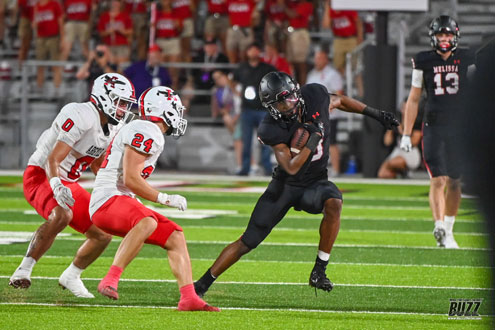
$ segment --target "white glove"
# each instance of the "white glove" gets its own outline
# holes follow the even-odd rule
[[[187,208],[187,199],[180,195],[169,195],[165,193],[159,193],[157,200],[157,202],[163,205],[176,208],[180,210],[181,211],[185,211]]]
[[[52,189],[54,197],[59,205],[63,208],[69,211],[69,207],[74,205],[75,200],[72,196],[71,190],[67,187],[63,185],[59,177],[54,177],[50,179],[50,185]]]
[[[406,135],[403,135],[400,144],[400,149],[405,150],[403,151],[409,152],[412,150],[412,146],[410,136]]]

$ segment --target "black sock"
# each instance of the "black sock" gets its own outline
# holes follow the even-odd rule
[[[321,260],[317,255],[316,259],[314,269],[317,269],[325,271],[329,261],[327,260],[328,261]]]
[[[205,272],[205,273],[198,281],[201,285],[202,286],[206,286],[206,288],[210,288],[209,287],[216,279],[211,273],[211,268]]]

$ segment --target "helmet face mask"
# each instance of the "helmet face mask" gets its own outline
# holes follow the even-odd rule
[[[178,138],[183,135],[184,135],[187,127],[187,120],[183,118],[185,108],[182,104],[180,98],[176,92],[170,88],[162,86],[149,88],[143,92],[139,99],[139,110],[141,119],[155,122],[162,121],[169,127],[165,134]]]
[[[430,24],[429,29],[430,43],[433,49],[442,53],[446,53],[450,51],[454,51],[458,45],[458,40],[460,37],[460,33],[457,22],[449,16],[443,15],[434,19]],[[441,34],[445,34],[452,35],[452,38],[446,42],[439,41],[439,34],[441,39],[442,38]]]
[[[133,115],[131,110],[132,106],[136,101],[128,98],[117,95],[111,92],[110,97],[112,101],[111,111],[107,115],[119,122],[123,120],[126,121],[127,116]]]
[[[289,122],[297,120],[299,113],[299,109],[301,109],[304,103],[300,91],[299,86],[288,74],[281,72],[270,72],[263,77],[260,83],[259,89],[259,93],[262,105],[266,108],[274,119]]]
[[[95,79],[91,94],[91,100],[107,117],[110,124],[115,125],[122,121],[127,122],[130,116],[134,116],[130,110],[132,105],[136,103],[135,93],[133,85],[128,79],[121,75],[116,73],[107,73],[109,74],[104,74]]]
[[[268,105],[271,109],[272,107],[272,111],[280,114],[280,119],[287,121],[292,121],[297,119],[298,111],[298,107],[300,103],[299,99],[294,92],[293,94],[290,94],[284,98],[280,98],[280,101],[276,101]]]

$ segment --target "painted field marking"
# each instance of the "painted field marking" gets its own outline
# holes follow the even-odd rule
[[[351,287],[365,287],[380,288],[403,289],[425,289],[448,290],[468,290],[491,291],[495,290],[494,288],[485,288],[463,287],[426,286],[417,286],[395,285],[364,284],[334,284],[334,286]],[[258,285],[275,286],[279,285],[302,286],[308,286],[308,283],[294,282],[256,282],[234,281],[216,281],[217,284],[236,285]],[[137,279],[121,278],[120,282],[140,282],[163,283],[176,283],[176,280],[152,279]],[[58,277],[53,277],[33,276],[32,279],[49,280],[58,280]],[[81,278],[82,280],[91,281],[101,281],[101,278]],[[0,278],[9,279],[10,276],[1,275]]]
[[[349,262],[331,262],[328,266],[337,265],[364,266],[372,266],[395,267],[411,267],[434,268],[446,268],[463,269],[461,268],[470,269],[490,269],[495,268],[490,266],[481,266],[459,265],[446,265],[424,264],[404,264],[382,263],[371,263]],[[291,261],[269,260],[243,259],[238,262],[245,263],[274,263],[305,264],[312,265],[315,263],[312,261]],[[139,256],[135,259],[144,260],[164,260],[167,258],[161,257],[139,257]],[[59,258],[68,258],[73,259],[73,256],[44,255],[43,258],[50,258],[54,259]],[[191,258],[192,261],[204,261],[213,262],[217,259],[201,258]],[[23,258],[25,255],[0,255],[0,257],[17,258]],[[114,258],[105,256],[99,258]]]
[[[393,221],[416,222],[418,221],[423,222],[429,222],[433,223],[432,218],[408,218],[394,217],[374,218],[370,217],[350,216],[342,215],[340,220],[347,220],[380,221]],[[316,220],[320,221],[322,216],[320,215],[315,215],[305,214],[304,216],[288,215],[285,216],[284,219],[309,220]],[[229,218],[243,218],[248,219],[250,215],[248,213],[240,214],[236,211],[228,210],[222,210],[220,211],[234,212],[230,214],[218,214],[218,216],[228,215]],[[26,209],[0,209],[0,213],[18,212],[19,213],[31,215],[36,215],[37,213],[31,209],[28,213]],[[456,219],[456,223],[462,222],[469,223],[484,223],[484,220],[470,219]],[[189,210],[195,210],[194,208]],[[41,216],[40,219],[41,222]]]
[[[340,232],[357,233],[365,233],[388,234],[393,234],[391,235],[400,234],[415,235],[419,234],[424,235],[431,235],[431,231],[412,231],[390,230],[362,229],[341,229]],[[199,225],[181,225],[182,228],[186,229],[190,229],[233,230],[237,230],[241,232],[247,228],[244,226],[231,226]],[[302,228],[280,227],[275,227],[273,231],[298,232],[317,232],[318,228]],[[41,223],[27,222],[5,221],[0,220],[0,224],[10,225],[27,226],[38,225]],[[456,235],[465,236],[489,236],[489,233],[471,232],[456,232]],[[195,218],[197,219],[201,218],[202,219],[210,216],[199,216]],[[190,218],[189,216],[186,218]]]
[[[423,250],[421,249],[434,250],[445,250],[435,246],[414,246],[392,245],[383,245],[361,244],[335,244],[334,247],[347,248],[373,248],[396,249],[416,249]],[[312,247],[317,247],[317,243],[297,243],[293,242],[285,243],[267,242],[263,242],[262,245],[275,246],[289,246]],[[187,244],[214,245],[227,245],[233,242],[231,241],[209,241],[187,240]],[[77,241],[82,241],[87,239],[83,236],[74,236],[70,237],[63,237],[57,238],[58,240]],[[491,251],[490,248],[462,247],[456,250],[460,251],[464,250],[467,251]],[[119,237],[114,237],[111,243],[117,243],[123,239]]]
[[[242,311],[278,312],[289,312],[312,313],[337,313],[366,314],[389,315],[400,315],[423,316],[439,316],[446,317],[448,314],[436,313],[425,313],[403,312],[380,311],[338,310],[299,309],[291,308],[284,309],[268,308],[257,308],[235,307],[221,307],[221,310]],[[93,307],[114,308],[159,309],[176,310],[177,306],[170,306],[122,305],[87,304],[76,304],[70,303],[64,304],[42,303],[14,302],[0,302],[0,305],[36,306],[57,307]],[[480,315],[484,317],[494,317],[491,315]]]

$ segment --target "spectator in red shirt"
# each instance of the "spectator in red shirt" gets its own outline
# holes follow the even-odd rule
[[[161,9],[157,14],[155,25],[156,35],[156,39],[155,43],[162,49],[162,62],[178,62],[181,54],[180,40],[180,36],[182,28],[181,21],[174,13],[172,7],[172,0],[161,0]],[[169,70],[171,76],[173,89],[177,89],[178,79],[178,69],[170,67]]]
[[[254,23],[258,18],[258,13],[255,8],[256,4],[254,0],[228,0],[228,11],[230,26],[227,32],[227,38],[226,43],[227,55],[231,63],[238,63],[239,61],[245,61],[247,47],[254,42],[254,34],[253,29]]]
[[[280,54],[275,44],[266,43],[264,49],[264,55],[261,60],[266,63],[270,64],[275,67],[279,71],[284,72],[290,75],[293,75],[293,70],[288,62],[284,56]]]
[[[96,9],[96,0],[64,0],[63,2],[65,17],[64,34],[64,38],[62,46],[62,51],[61,60],[68,60],[74,42],[77,38],[81,46],[84,57],[87,59],[89,55],[90,20],[92,12]]]
[[[128,62],[130,57],[130,41],[133,31],[132,21],[130,16],[127,12],[123,11],[122,2],[118,0],[111,0],[110,5],[110,10],[101,14],[98,24],[98,30],[102,39],[103,43],[109,46],[117,64],[119,65],[124,62]]]
[[[226,51],[226,37],[229,26],[228,7],[227,0],[207,0],[208,14],[205,22],[204,31],[204,38],[209,39],[218,38],[221,42],[223,51]]]
[[[331,7],[331,1],[325,3],[325,6],[322,25],[326,28],[331,28],[334,37],[333,42],[333,64],[343,75],[345,71],[345,61],[346,53],[350,52],[363,41],[363,26],[357,12],[355,11],[345,11],[333,10]]]
[[[183,62],[191,62],[191,40],[194,35],[194,25],[193,14],[195,11],[195,4],[193,0],[173,0],[172,5],[172,9],[175,17],[181,19],[182,29],[180,37],[181,47],[181,57]]]
[[[63,13],[59,2],[52,0],[39,0],[39,2],[35,5],[34,10],[33,28],[36,32],[36,60],[47,60],[56,61],[60,59],[60,41],[64,39],[63,28]],[[52,67],[54,86],[58,89],[61,83],[61,68],[56,66]],[[40,90],[43,86],[44,80],[44,66],[38,66],[37,71],[37,85]]]
[[[306,0],[289,0],[285,9],[285,11],[289,19],[289,34],[287,48],[287,59],[294,67],[296,75],[296,79],[301,85],[305,84],[307,75],[307,61],[311,39],[309,33],[309,21],[313,13],[314,8],[312,3]]]
[[[132,49],[135,49],[137,52],[137,56],[139,60],[146,60],[147,56],[147,48],[148,46],[147,41],[149,33],[149,17],[148,13],[149,5],[147,0],[124,0],[125,6],[125,11],[130,13],[133,24]]]
[[[266,17],[264,33],[264,38],[265,42],[276,46],[278,51],[286,51],[287,36],[288,18],[285,12],[285,0],[266,0],[264,10]]]
[[[18,0],[17,3],[18,9],[20,16],[18,27],[18,36],[21,42],[18,56],[19,64],[21,64],[27,57],[33,35],[32,27],[34,8],[35,5],[38,0]]]

